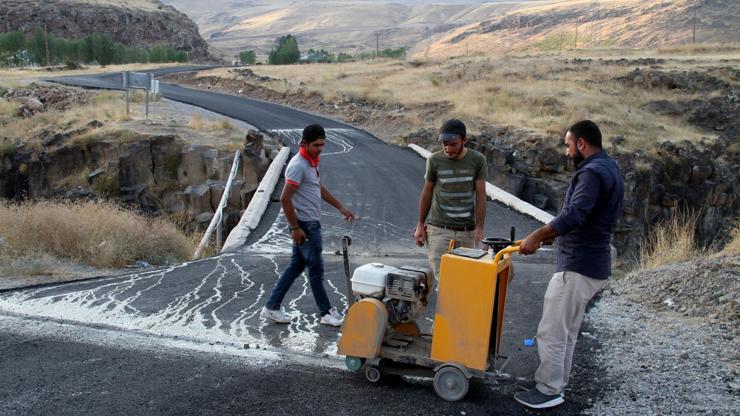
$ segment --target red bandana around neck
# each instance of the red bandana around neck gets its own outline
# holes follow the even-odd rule
[[[315,167],[319,165],[319,159],[321,159],[317,156],[316,158],[312,158],[304,147],[300,147],[299,152],[300,155],[305,159],[309,161],[312,167]]]

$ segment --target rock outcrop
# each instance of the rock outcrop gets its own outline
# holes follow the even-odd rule
[[[618,161],[625,183],[624,212],[615,230],[613,243],[623,261],[631,261],[638,258],[641,245],[650,226],[675,214],[681,209],[689,209],[700,213],[696,233],[700,243],[706,245],[712,244],[720,231],[727,228],[740,211],[740,143],[726,135],[714,141],[702,141],[698,143],[665,141],[635,152],[622,149],[620,137],[612,137],[609,153]],[[560,137],[534,134],[528,131],[505,126],[492,126],[476,136],[471,136],[471,146],[482,152],[487,158],[489,179],[493,184],[534,205],[555,214],[560,210],[574,167],[565,158]],[[434,149],[434,130],[423,130],[407,137],[405,141]]]
[[[185,15],[171,6],[166,6],[155,0],[150,0],[146,7],[128,6],[117,6],[113,3],[107,5],[79,0],[66,1],[56,0],[5,0],[0,3],[0,32],[20,31],[31,34],[38,26],[46,25],[47,29],[55,35],[67,38],[78,38],[95,33],[108,34],[116,41],[128,46],[167,46],[188,52],[190,60],[199,61],[209,59],[207,43],[200,35],[196,24]]]
[[[170,214],[179,216],[198,228],[206,228],[223,195],[235,152],[208,146],[187,144],[175,135],[144,135],[132,141],[131,132],[110,132],[100,140],[93,141],[75,140],[78,132],[56,133],[57,141],[41,145],[41,150],[20,146],[0,156],[0,197],[11,199],[87,198],[114,197],[143,211],[154,214]],[[242,210],[246,208],[269,164],[262,146],[262,135],[251,131],[245,139],[245,147],[240,159],[240,172],[232,182],[227,206],[224,214],[226,229],[230,229],[238,223]],[[116,134],[127,135],[125,141]]]

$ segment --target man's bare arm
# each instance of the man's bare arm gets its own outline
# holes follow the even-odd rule
[[[342,205],[322,184],[321,189],[321,195],[322,199],[337,209],[344,216],[345,220],[350,221],[348,222],[353,222],[355,218],[353,213]]]
[[[426,239],[426,234],[425,221],[431,206],[432,196],[434,183],[430,181],[425,181],[425,183],[421,193],[418,211],[418,218],[414,233],[414,238],[418,246],[423,246]]]
[[[291,236],[295,244],[300,245],[305,241],[306,237],[305,233],[302,229],[298,228],[298,221],[294,206],[292,202],[292,197],[298,189],[298,187],[289,183],[286,183],[281,194],[280,201],[284,214],[291,228]]]
[[[520,246],[520,253],[525,254],[533,254],[540,246],[544,242],[548,242],[554,239],[557,235],[555,229],[548,224],[546,224],[528,235],[523,241]]]

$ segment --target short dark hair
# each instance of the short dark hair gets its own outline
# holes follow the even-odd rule
[[[592,120],[583,120],[573,124],[568,130],[574,137],[576,140],[582,138],[590,145],[600,149],[602,148],[602,135],[598,126]]]
[[[302,140],[306,142],[306,143],[310,143],[319,139],[325,139],[325,130],[321,125],[317,124],[312,124],[305,127],[302,134]]]
[[[442,126],[439,131],[440,135],[440,141],[447,140],[450,135],[460,135],[461,139],[465,139],[466,135],[466,126],[461,120],[457,119],[448,119]]]

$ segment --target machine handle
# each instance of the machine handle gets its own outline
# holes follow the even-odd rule
[[[344,236],[342,239],[342,250],[344,266],[346,289],[347,291],[348,307],[351,307],[354,303],[355,300],[352,288],[350,269],[348,248],[351,244],[351,238],[348,236]]]
[[[512,253],[519,252],[519,247],[523,240],[518,240],[514,242],[513,243],[513,244],[499,251],[495,256],[493,261],[494,263],[498,263],[500,261],[504,254],[508,254]]]

